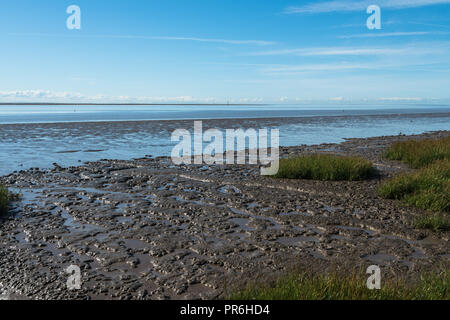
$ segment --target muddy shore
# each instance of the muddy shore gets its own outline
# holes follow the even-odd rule
[[[331,268],[350,269],[376,264],[382,268],[383,274],[400,275],[416,278],[425,272],[450,267],[449,232],[434,233],[426,230],[413,229],[411,222],[423,211],[403,206],[397,202],[379,198],[376,191],[378,185],[393,174],[408,170],[403,164],[383,159],[382,154],[386,147],[394,141],[449,136],[450,130],[413,136],[398,136],[348,140],[341,144],[325,144],[314,146],[283,147],[280,151],[282,157],[318,152],[361,156],[373,161],[379,171],[379,176],[368,181],[354,182],[331,182],[280,180],[260,176],[259,167],[246,165],[214,166],[174,166],[168,157],[122,160],[103,160],[66,168],[58,166],[50,170],[31,169],[0,177],[0,183],[23,193],[23,200],[15,204],[7,216],[0,218],[0,293],[18,299],[211,299],[224,297],[228,289],[238,283],[282,273],[296,265],[315,273]],[[75,291],[67,291],[65,268],[75,264],[82,269],[82,289]]]

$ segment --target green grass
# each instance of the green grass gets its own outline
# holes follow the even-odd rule
[[[362,180],[369,178],[375,173],[375,169],[370,161],[356,157],[349,157],[321,154],[317,154],[313,155],[305,156],[300,157],[280,160],[280,165],[278,173],[273,177],[277,178],[298,179],[307,179],[329,181],[340,181],[345,180],[349,181]]]
[[[436,213],[434,214],[428,214],[424,216],[419,218],[415,221],[415,225],[417,228],[426,229],[430,229],[436,232],[441,230],[445,231],[450,230],[450,219],[448,215]]]
[[[438,160],[449,159],[450,157],[450,137],[440,139],[416,140],[395,143],[389,148],[387,150],[385,155],[387,159],[394,160],[399,160],[407,164],[412,168],[418,169],[426,166]]]
[[[445,271],[439,274],[425,276],[419,281],[412,283],[400,280],[396,281],[392,281],[382,280],[380,290],[369,290],[365,284],[369,275],[348,275],[344,276],[335,274],[326,275],[317,275],[303,272],[286,276],[279,279],[273,283],[262,285],[248,285],[245,289],[236,291],[227,298],[233,300],[450,300],[450,275]]]
[[[19,200],[21,196],[20,194],[13,193],[9,191],[5,186],[0,185],[0,214],[6,213],[10,202]]]
[[[9,201],[9,194],[8,189],[3,186],[0,185],[0,214],[4,213],[7,209]]]
[[[444,160],[440,160],[428,166],[411,173],[398,175],[389,181],[380,186],[378,190],[380,195],[385,198],[401,200],[406,204],[420,208],[432,212],[418,219],[416,226],[422,228],[427,228],[435,230],[449,230],[450,226],[449,211],[450,213],[450,158]]]

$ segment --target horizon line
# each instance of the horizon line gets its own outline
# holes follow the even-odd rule
[[[205,103],[66,103],[48,102],[50,103],[34,102],[29,102],[25,103],[15,102],[11,103],[7,102],[0,102],[0,106],[9,105],[19,105],[23,106],[30,105],[40,106],[51,105],[71,105],[85,106],[104,105],[125,106],[129,105],[142,106],[155,105],[155,106],[159,105],[176,106],[178,105],[183,106],[196,106],[200,105],[211,106],[209,105],[218,106],[228,106],[226,105],[235,106],[245,106],[250,105],[259,106],[270,105],[266,103]]]

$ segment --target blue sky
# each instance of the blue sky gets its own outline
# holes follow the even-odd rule
[[[70,0],[1,0],[0,5],[0,101],[97,102],[229,102],[300,103],[318,100],[323,101],[431,101],[450,98],[450,0],[297,1],[233,0]],[[382,14],[382,30],[368,30],[366,7],[372,4],[380,5]],[[67,30],[68,5],[78,5],[81,9],[81,30]]]

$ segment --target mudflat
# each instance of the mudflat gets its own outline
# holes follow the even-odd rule
[[[412,221],[424,212],[378,196],[376,187],[394,174],[408,170],[402,163],[383,159],[384,149],[395,141],[449,136],[449,130],[413,136],[394,136],[363,139],[350,139],[343,143],[281,148],[280,155],[285,157],[318,152],[362,156],[372,161],[379,171],[379,176],[367,181],[349,182],[331,182],[296,180],[282,180],[260,176],[259,167],[247,165],[174,166],[170,158],[163,157],[128,160],[103,160],[66,168],[58,166],[50,170],[35,169],[17,172],[0,178],[1,183],[23,194],[23,201],[15,203],[9,214],[0,219],[0,290],[18,298],[39,299],[206,299],[223,298],[232,287],[246,282],[281,274],[296,266],[314,272],[325,272],[331,268],[353,270],[375,264],[382,268],[383,274],[400,275],[417,278],[424,272],[450,268],[449,232],[438,233],[413,228]],[[70,264],[81,267],[82,290],[69,291],[66,286],[68,275],[65,270]]]

